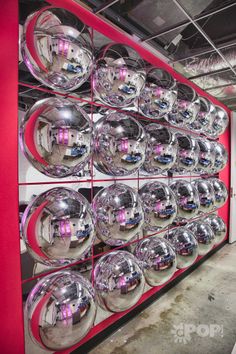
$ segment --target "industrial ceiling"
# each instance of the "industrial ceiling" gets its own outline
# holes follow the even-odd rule
[[[149,45],[159,53],[179,72],[227,105],[231,110],[236,110],[236,1],[226,0],[81,0],[76,0],[98,15],[104,17],[129,34],[134,35],[136,39]],[[103,43],[102,38],[94,36],[97,41]]]

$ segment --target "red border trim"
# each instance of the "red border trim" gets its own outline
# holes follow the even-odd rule
[[[1,225],[1,266],[0,277],[1,291],[0,295],[1,311],[1,327],[0,344],[1,352],[5,354],[13,354],[11,353],[24,354],[23,314],[22,307],[21,272],[20,255],[19,223],[18,202],[18,121],[18,25],[18,1],[14,0],[1,1],[0,21],[1,25],[1,42],[2,54],[0,57],[0,76],[1,80],[0,91],[1,103],[0,108],[2,145],[2,150],[0,154],[0,164],[1,168],[0,179],[0,189],[1,201],[0,205]]]

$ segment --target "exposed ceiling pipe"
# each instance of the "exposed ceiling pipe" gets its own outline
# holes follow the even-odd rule
[[[233,71],[228,67],[226,61],[225,61],[215,53],[212,53],[211,55],[194,58],[187,63],[181,70],[184,74],[188,76],[196,84],[205,90],[212,90],[209,92],[219,98],[223,98],[228,96],[232,89],[234,95],[235,91],[236,78]],[[236,47],[231,47],[224,50],[224,56],[229,63],[230,63],[232,67],[236,67]],[[213,91],[212,88],[216,88]]]
[[[201,56],[193,58],[187,62],[184,67],[184,71],[190,76],[190,79],[194,79],[194,76],[209,74],[209,73],[222,70],[230,67],[227,64],[228,61],[232,67],[236,67],[236,46],[234,47],[225,48],[223,53],[225,58],[227,62],[220,57],[216,52],[212,52],[211,54],[207,54],[206,56]]]

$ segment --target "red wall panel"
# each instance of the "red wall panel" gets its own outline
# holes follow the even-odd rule
[[[1,26],[1,45],[0,68],[0,79],[1,77],[0,92],[1,101],[0,108],[0,117],[1,121],[0,126],[2,140],[1,144],[2,148],[0,155],[0,164],[1,168],[0,177],[0,198],[1,232],[0,253],[1,257],[0,268],[0,283],[1,287],[0,294],[1,313],[0,348],[1,353],[8,354],[19,354],[24,353],[24,344],[23,325],[22,302],[20,256],[19,222],[18,205],[18,126],[17,122],[18,110],[18,1],[14,0],[9,0],[5,1],[1,1],[0,20]]]

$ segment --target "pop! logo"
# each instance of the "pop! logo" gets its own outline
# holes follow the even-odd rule
[[[217,336],[217,335],[223,337],[223,326],[215,324],[211,324],[209,325],[205,324],[201,324],[197,326],[193,324],[187,324],[181,323],[178,325],[174,325],[172,330],[171,331],[174,337],[174,342],[177,343],[181,343],[186,344],[191,341],[191,335],[194,333],[198,335],[200,337],[212,337],[210,338]]]

